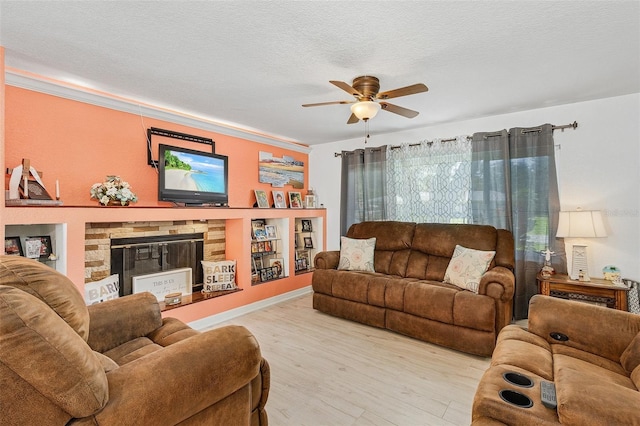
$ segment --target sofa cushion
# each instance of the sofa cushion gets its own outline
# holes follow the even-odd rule
[[[349,229],[346,236],[350,238],[364,239],[374,237],[376,237],[376,242],[374,264],[374,268],[376,272],[404,277],[406,273],[412,241],[414,237],[415,223],[391,221],[366,221],[361,223],[353,224]]]
[[[555,357],[561,355],[569,357],[578,361],[582,361],[613,372],[617,374],[625,375],[626,373],[622,366],[619,362],[612,361],[606,358],[590,352],[561,344],[551,344],[551,350]]]
[[[459,326],[472,329],[492,332],[495,328],[496,311],[494,299],[488,296],[480,295],[465,291],[458,291],[455,295],[453,311],[453,323]]]
[[[609,383],[635,390],[632,380],[628,377],[624,371],[616,372],[608,368],[597,365],[584,360],[575,358],[571,356],[554,353],[553,357],[554,367],[554,374],[557,380],[559,380],[558,375],[559,371],[569,369],[591,377],[599,383]]]
[[[33,387],[37,392],[53,402],[73,417],[86,417],[100,410],[107,404],[109,396],[108,382],[102,365],[84,340],[59,316],[48,306],[37,298],[21,290],[7,286],[0,286],[0,362]],[[23,398],[27,395],[14,395],[10,398]]]
[[[553,357],[548,343],[541,338],[530,333],[516,325],[509,325],[501,331],[498,338],[498,342],[492,356],[491,366],[501,365],[514,366],[533,373],[549,381],[553,380]]]
[[[337,270],[362,271],[374,272],[374,252],[376,245],[376,237],[364,239],[354,239],[342,236],[341,241],[340,259]]]
[[[484,251],[471,249],[458,245],[456,245],[453,255],[445,272],[444,281],[478,294],[479,284],[482,276],[487,270],[495,255],[495,251]]]
[[[417,281],[409,283],[406,287],[404,293],[404,312],[420,317],[438,321],[447,324],[453,324],[453,319],[454,301],[456,294],[459,290],[455,288],[444,286],[434,282]]]
[[[65,276],[51,268],[37,261],[19,256],[0,256],[0,285],[5,285],[17,288],[41,300],[54,310],[62,319],[87,342],[89,332],[89,314],[82,295],[71,281]]]
[[[558,404],[557,412],[559,417],[560,423],[570,425],[589,425],[593,424],[620,425],[640,425],[640,416],[638,416],[638,407],[640,407],[640,394],[632,385],[626,386],[607,380],[607,377],[597,373],[590,369],[586,371],[569,367],[570,359],[566,362],[562,362],[562,366],[556,369],[555,381]],[[627,377],[623,378],[631,382]]]
[[[140,337],[129,341],[104,353],[104,355],[115,361],[119,365],[121,366],[144,356],[162,349],[162,346],[155,344],[151,339],[144,337]]]
[[[628,346],[623,353],[621,357],[621,363],[626,372],[630,374],[635,369],[640,365],[640,333],[638,333]]]

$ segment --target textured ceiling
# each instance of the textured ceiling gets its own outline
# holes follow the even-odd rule
[[[304,108],[300,104],[353,99],[327,81],[340,80],[350,83],[354,77],[367,74],[381,78],[381,92],[420,82],[427,84],[430,92],[394,99],[392,103],[421,112],[412,120],[382,110],[370,123],[370,132],[378,134],[473,118],[640,92],[640,1],[258,1],[0,1],[0,42],[5,48],[5,66],[77,84],[159,106],[310,145],[363,136],[364,123],[347,125],[349,104]]]

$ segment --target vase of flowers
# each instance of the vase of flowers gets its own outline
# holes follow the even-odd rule
[[[111,175],[106,177],[105,181],[101,183],[97,183],[93,184],[90,191],[91,199],[97,199],[99,203],[105,206],[126,206],[131,202],[137,202],[137,196],[131,190],[129,183],[123,180],[118,176]]]

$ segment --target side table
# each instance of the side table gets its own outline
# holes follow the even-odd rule
[[[628,287],[623,284],[618,284],[602,279],[596,279],[592,278],[590,282],[584,282],[571,279],[568,275],[562,274],[555,274],[548,278],[544,278],[539,274],[537,278],[540,294],[550,296],[605,305],[610,308],[627,311],[627,297]]]

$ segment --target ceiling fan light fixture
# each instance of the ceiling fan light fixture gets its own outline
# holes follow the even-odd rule
[[[371,101],[361,101],[356,103],[351,106],[351,112],[359,119],[365,121],[374,117],[375,117],[379,110],[381,109],[381,105],[375,102]]]

